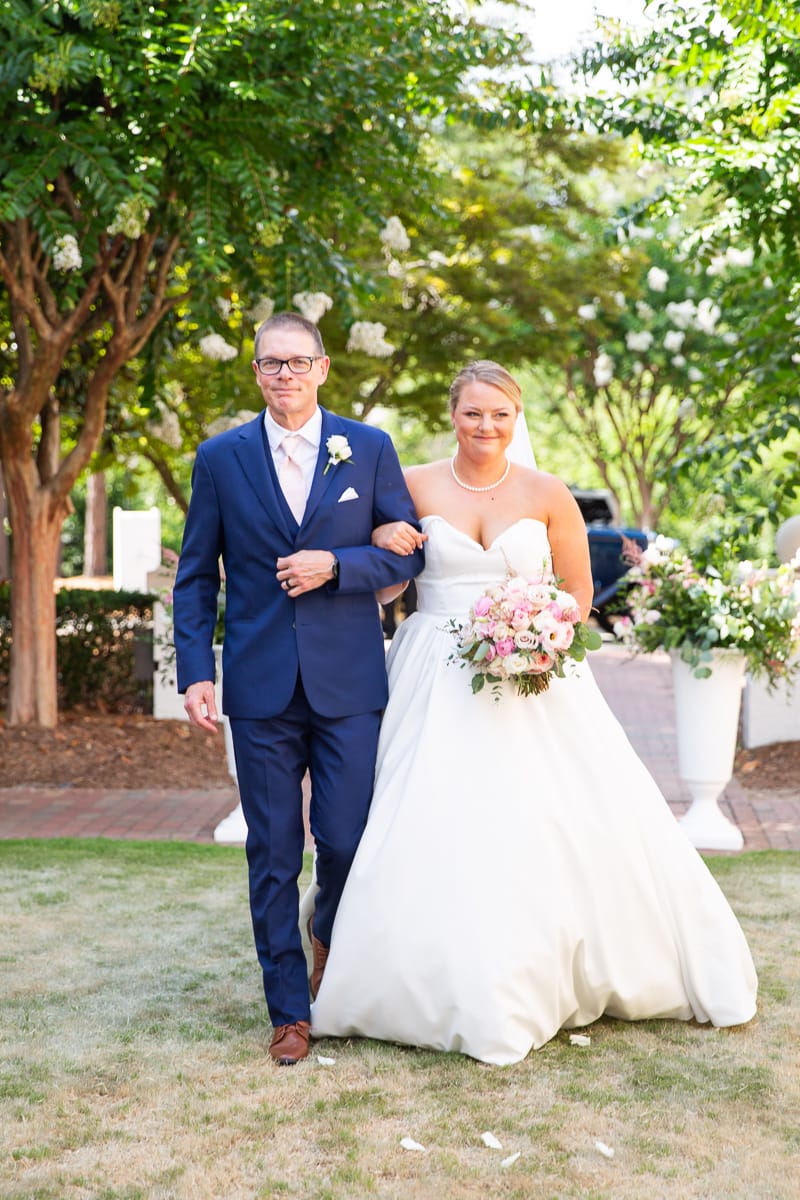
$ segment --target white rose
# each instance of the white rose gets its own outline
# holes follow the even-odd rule
[[[338,461],[345,461],[352,457],[352,450],[346,437],[342,435],[332,435],[327,439],[326,446],[327,450],[330,456]]]

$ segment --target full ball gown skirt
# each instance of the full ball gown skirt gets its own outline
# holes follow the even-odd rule
[[[336,918],[325,976],[312,1012],[312,1032],[316,1037],[356,1035],[462,1053],[495,1065],[517,1062],[565,1028],[585,1026],[604,1014],[626,1019],[692,1017],[721,1026],[745,1023],[755,1014],[756,975],[746,940],[729,905],[605,702],[586,664],[539,696],[518,697],[509,683],[496,703],[489,688],[473,696],[469,670],[448,661],[455,643],[447,621],[462,618],[483,589],[503,579],[509,566],[525,576],[538,573],[550,553],[544,524],[528,517],[513,524],[486,550],[442,518],[432,515],[421,522],[428,535],[425,572],[417,580],[419,610],[400,625],[389,654],[390,697],[381,731],[374,797],[368,822]]]

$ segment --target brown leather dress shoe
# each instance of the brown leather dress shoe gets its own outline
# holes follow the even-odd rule
[[[310,979],[310,994],[312,1001],[316,999],[322,980],[329,953],[329,949],[314,936],[311,918],[308,924],[308,932],[312,947],[312,971]]]
[[[299,1021],[295,1023],[278,1026],[274,1030],[269,1050],[270,1055],[278,1065],[292,1065],[307,1057],[309,1049],[310,1025],[308,1021]]]

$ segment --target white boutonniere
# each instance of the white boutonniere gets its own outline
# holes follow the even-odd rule
[[[328,454],[328,460],[323,472],[325,475],[331,466],[335,466],[342,462],[352,462],[352,451],[346,436],[340,435],[332,435],[327,439],[326,446]]]

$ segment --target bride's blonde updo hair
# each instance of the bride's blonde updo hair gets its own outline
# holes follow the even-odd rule
[[[450,413],[454,414],[462,389],[469,384],[477,382],[495,387],[501,391],[514,406],[517,413],[522,409],[521,389],[509,372],[499,364],[491,360],[477,360],[464,367],[453,380],[449,392]]]

